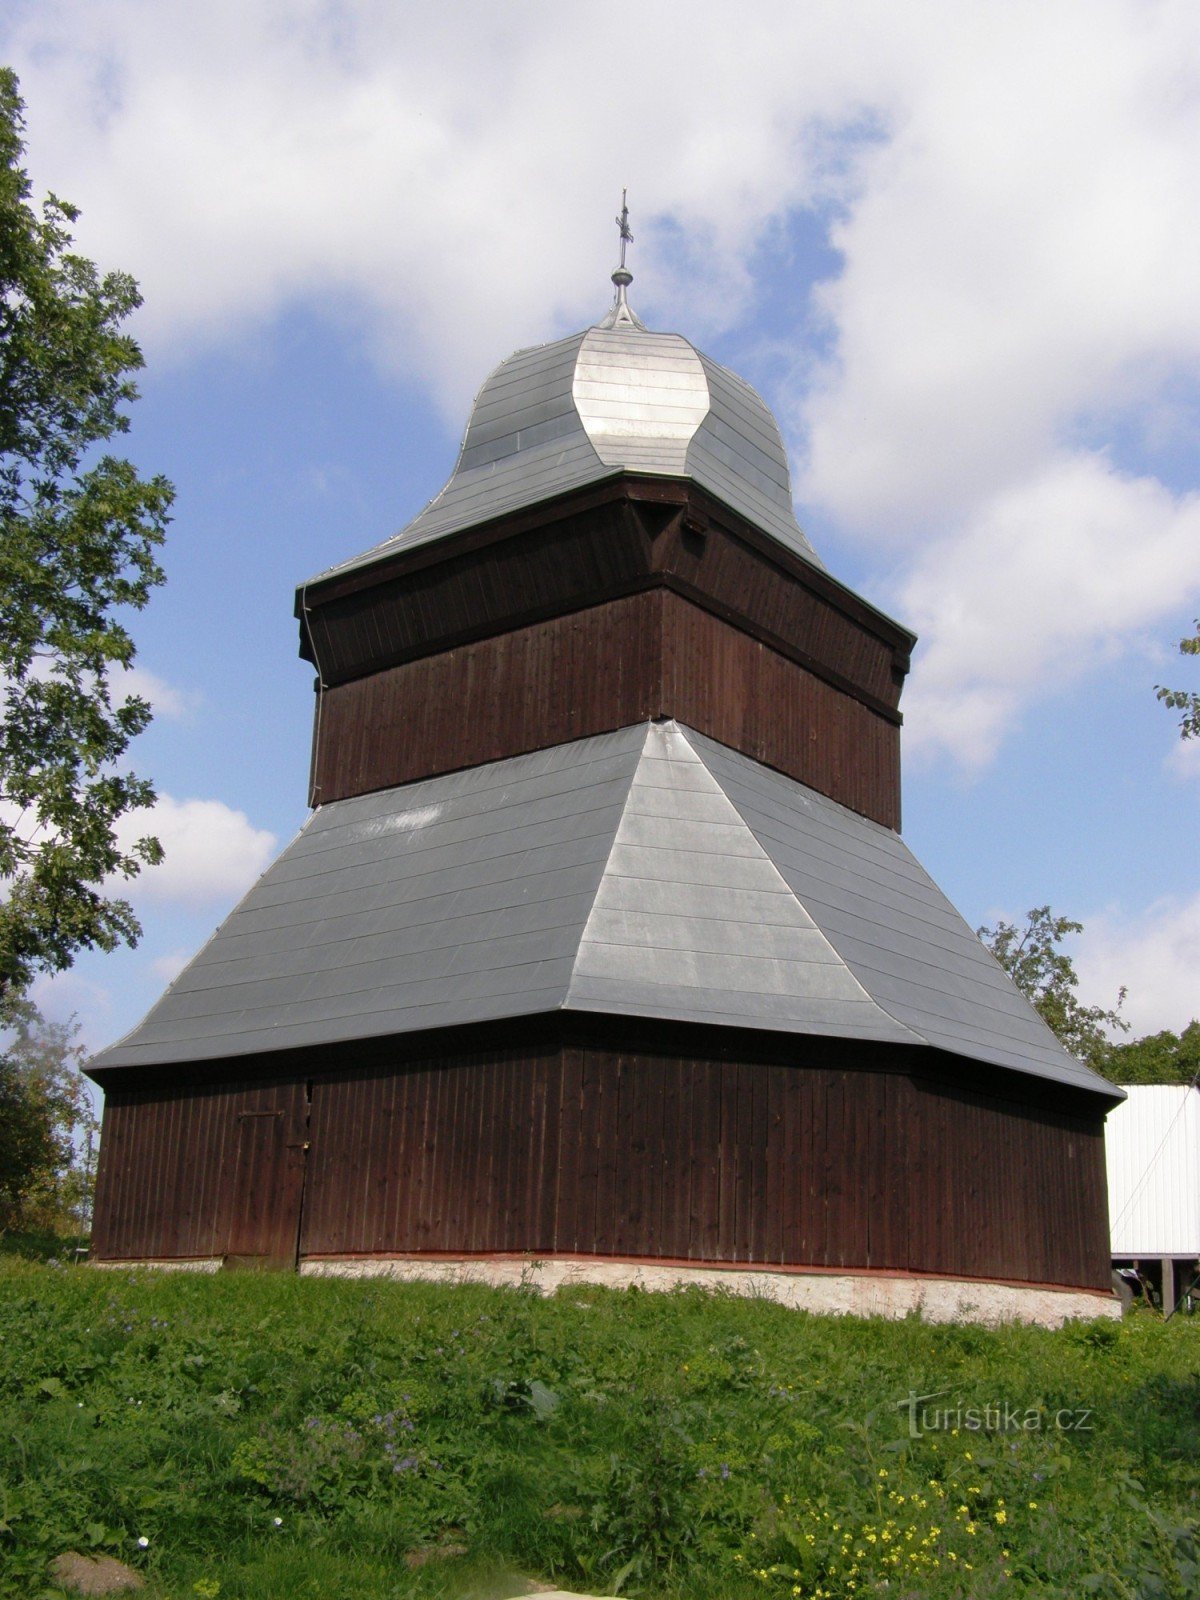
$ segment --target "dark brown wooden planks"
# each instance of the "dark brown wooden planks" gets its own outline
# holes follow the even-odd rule
[[[854,692],[896,709],[914,637],[816,566],[794,555],[695,487],[678,480],[620,479],[338,576],[309,584],[297,595],[303,654],[319,663],[324,683],[335,685],[399,663],[650,587],[671,587]]]
[[[750,1265],[905,1271],[1105,1288],[1109,1279],[1102,1120],[1093,1105],[1075,1111],[957,1086],[949,1077],[881,1070],[879,1049],[796,1040],[794,1061],[721,1054],[640,1045],[636,1022],[611,1041],[511,1043],[319,1075],[313,1080],[302,1256],[501,1253],[598,1255]],[[282,1260],[294,1246],[306,1087],[299,1079],[160,1093],[145,1089],[110,1096],[106,1111],[93,1250],[99,1260],[245,1255]]]
[[[899,729],[893,722],[791,659],[679,596],[662,590],[637,594],[380,672],[325,691],[314,760],[316,795],[322,803],[668,716],[801,781],[885,826],[899,826]]]
[[[313,793],[321,803],[553,745],[646,720],[657,712],[657,663],[661,656],[661,599],[657,594],[641,594],[406,664],[325,691],[315,748]]]
[[[110,1094],[106,1101],[100,1153],[92,1254],[98,1259],[200,1259],[235,1256],[277,1266],[295,1264],[308,1132],[304,1082],[267,1080],[169,1091],[141,1090]]]

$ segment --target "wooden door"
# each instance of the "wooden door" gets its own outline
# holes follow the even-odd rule
[[[292,1269],[296,1266],[307,1151],[307,1092],[303,1081],[264,1086],[245,1095],[237,1114],[236,1156],[232,1182],[228,1240],[223,1262],[227,1268]]]

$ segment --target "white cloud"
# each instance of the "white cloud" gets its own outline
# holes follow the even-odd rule
[[[169,985],[175,980],[188,964],[195,953],[194,951],[176,949],[151,961],[151,967],[156,976]]]
[[[94,981],[73,968],[56,973],[37,977],[30,989],[30,997],[44,1016],[52,1021],[63,1023],[76,1022],[79,1026],[78,1041],[91,1054],[110,1039],[113,1029],[114,997],[110,988]]]
[[[170,720],[185,720],[196,710],[202,698],[198,693],[181,689],[169,683],[145,667],[136,665],[115,675],[113,679],[113,688],[116,697],[123,701],[135,695],[148,701],[155,715]]]
[[[1081,996],[1087,1003],[1110,1006],[1122,985],[1128,990],[1123,1013],[1131,1024],[1131,1037],[1168,1028],[1177,1033],[1200,1014],[1200,897],[1200,893],[1189,899],[1162,899],[1139,913],[1111,910],[1084,918],[1086,931],[1074,956]]]
[[[165,858],[159,866],[144,867],[136,879],[112,884],[113,889],[137,903],[168,902],[188,906],[232,900],[244,893],[268,865],[278,842],[272,833],[254,827],[244,813],[216,800],[177,800],[167,794],[160,794],[153,809],[125,815],[118,825],[118,837],[127,849],[140,837],[151,834],[160,840]]]
[[[1200,739],[1192,738],[1185,740],[1179,737],[1172,746],[1163,764],[1166,771],[1176,779],[1187,782],[1200,780]]]
[[[746,263],[766,224],[827,186],[825,144],[803,139],[804,129],[863,115],[855,74],[865,64],[873,81],[889,52],[862,33],[853,46],[821,19],[791,6],[760,5],[730,30],[725,6],[696,3],[683,30],[674,4],[639,7],[636,48],[605,49],[624,29],[607,7],[462,1],[453,7],[365,5],[203,6],[111,0],[95,7],[48,3],[28,11],[7,42],[31,108],[34,171],[85,205],[81,237],[89,250],[137,270],[148,304],[140,328],[158,352],[200,340],[227,342],[298,297],[355,326],[382,358],[431,381],[454,419],[498,356],[604,310],[615,242],[611,219],[621,183],[630,184],[639,236],[638,282],[684,317],[697,310],[709,327],[735,313],[747,290]],[[652,215],[679,221],[693,255],[674,284],[665,280]]]
[[[113,703],[120,705],[135,694],[148,701],[155,715],[172,720],[182,720],[190,716],[202,702],[203,697],[198,692],[180,689],[142,665],[135,664],[130,667],[113,666],[107,676]],[[59,675],[60,657],[45,653],[34,658],[29,667],[28,678],[34,681],[51,681]],[[0,674],[0,687],[5,687],[12,681]]]
[[[462,0],[450,7],[302,0],[286,7],[109,0],[90,6],[47,0],[18,13],[4,40],[29,102],[33,176],[84,204],[83,246],[137,272],[148,301],[139,326],[157,359],[213,342],[231,347],[292,303],[304,301],[353,331],[382,363],[426,381],[455,425],[488,368],[511,349],[594,319],[606,301],[618,186],[629,183],[634,211],[634,301],[652,322],[704,336],[736,324],[753,302],[755,253],[769,229],[809,206],[828,218],[842,267],[806,309],[802,282],[795,311],[823,321],[830,355],[817,369],[799,358],[781,407],[803,456],[801,495],[892,568],[895,594],[927,637],[909,722],[918,740],[976,766],[990,759],[1026,704],[1165,615],[1163,588],[1176,549],[1174,604],[1200,593],[1191,482],[1158,483],[1140,453],[1195,426],[1186,411],[1200,354],[1200,184],[1200,16],[1191,0],[1025,0],[965,7],[954,0],[858,0],[833,8],[758,0],[731,26],[723,1],[640,5],[633,39],[608,5]]]
[[[55,1020],[65,1021],[77,1013],[104,1018],[112,1008],[112,995],[108,988],[91,980],[71,968],[60,972],[38,976],[30,987],[29,996],[43,1014]]]
[[[1200,494],[1174,496],[1155,479],[1124,476],[1101,456],[1064,453],[1050,459],[1013,489],[981,502],[963,527],[921,556],[901,586],[899,608],[925,641],[906,701],[907,751],[915,755],[941,747],[970,769],[990,762],[1023,703],[1074,683],[1099,661],[1124,649],[1137,630],[1175,614],[1181,592],[1200,589]]]
[[[1192,371],[1200,348],[1200,301],[1190,263],[1200,251],[1200,81],[1196,14],[1178,6],[1052,4],[957,7],[939,44],[932,38],[938,7],[919,7],[928,48],[906,74],[903,111],[886,142],[864,155],[861,195],[834,231],[846,268],[822,297],[838,333],[835,356],[808,405],[812,449],[805,490],[875,537],[912,538],[925,523],[967,510],[1032,471],[1082,418],[1105,422],[1163,390],[1170,375]]]

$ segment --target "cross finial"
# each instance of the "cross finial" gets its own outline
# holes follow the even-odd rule
[[[645,331],[645,326],[628,305],[627,289],[632,280],[632,274],[626,266],[626,246],[633,242],[633,235],[629,227],[627,199],[627,189],[622,189],[622,210],[615,220],[619,229],[620,247],[620,263],[610,276],[616,291],[613,305],[607,315],[597,326],[604,329],[631,327]]]
[[[635,240],[629,227],[628,220],[627,189],[623,188],[622,195],[622,211],[615,219],[619,229],[620,247],[620,259],[619,266],[620,270],[624,270],[626,265],[626,246]]]

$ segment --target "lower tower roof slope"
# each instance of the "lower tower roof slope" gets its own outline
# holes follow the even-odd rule
[[[162,1068],[558,1011],[605,1013],[931,1048],[1118,1099],[1121,1092],[1068,1055],[895,833],[673,722],[652,723],[325,806],[318,811],[136,1029],[93,1060],[88,1070],[107,1084],[128,1068]]]

